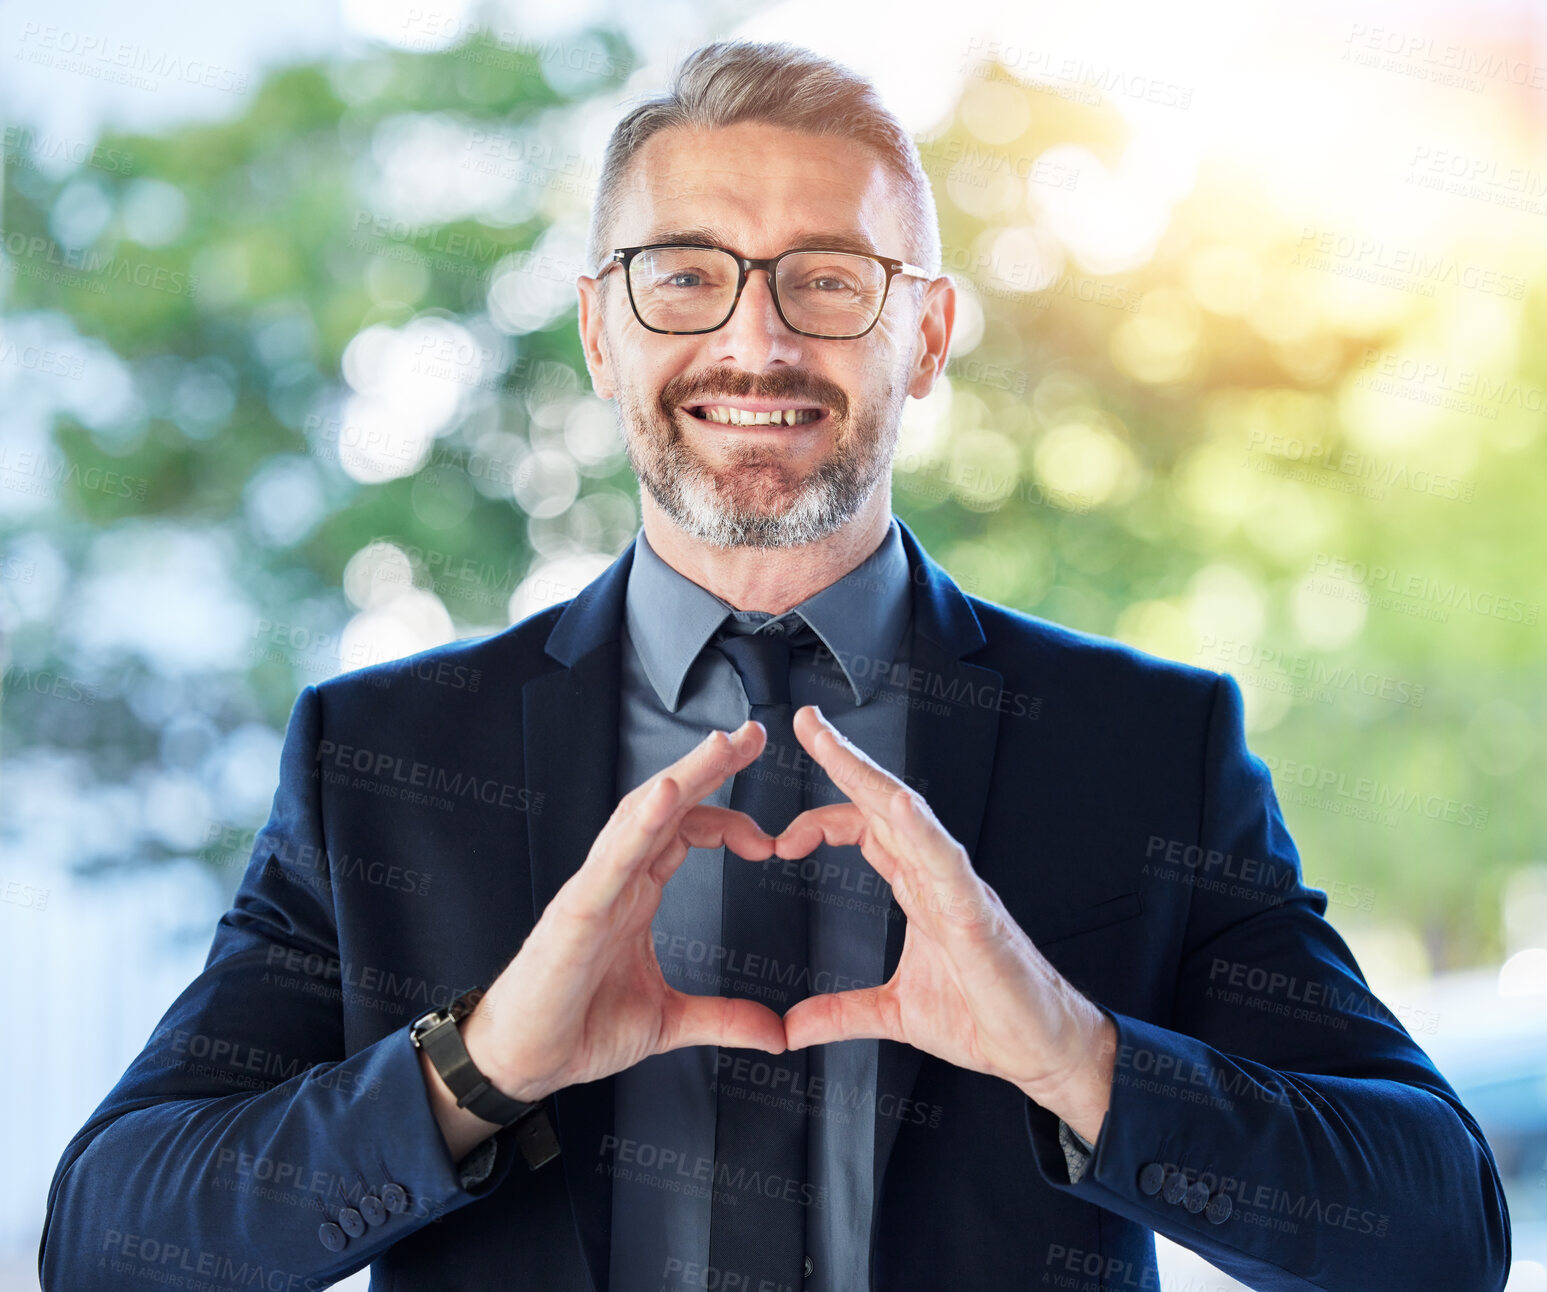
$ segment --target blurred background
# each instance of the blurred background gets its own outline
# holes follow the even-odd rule
[[[1547,655],[1541,618],[1547,538],[1547,21],[1533,0],[1443,4],[833,3],[583,4],[270,0],[262,6],[19,2],[0,7],[0,974],[16,1026],[1,1073],[0,1289],[32,1288],[47,1186],[59,1154],[201,963],[272,797],[283,725],[299,687],[345,670],[505,626],[581,588],[629,542],[640,515],[611,405],[591,394],[575,333],[575,287],[600,153],[616,116],[695,44],[728,35],[796,40],[865,71],[915,134],[934,186],[960,313],[947,379],[906,413],[894,478],[895,509],[969,592],[1237,678],[1311,881],[1376,989],[1469,1100],[1506,1171],[1517,1240],[1512,1292],[1547,1290]],[[1167,1289],[1236,1286],[1163,1243]]]

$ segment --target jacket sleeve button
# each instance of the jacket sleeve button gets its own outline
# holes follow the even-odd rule
[[[1195,1215],[1203,1212],[1210,1200],[1209,1188],[1200,1181],[1196,1181],[1187,1189],[1184,1201],[1186,1208],[1190,1213]]]
[[[1213,1195],[1206,1208],[1205,1213],[1209,1221],[1219,1225],[1229,1218],[1233,1209],[1231,1197],[1226,1193],[1221,1192]]]
[[[1159,1193],[1165,1181],[1166,1175],[1164,1168],[1160,1163],[1153,1162],[1144,1166],[1140,1173],[1139,1180],[1139,1188],[1146,1195],[1153,1196]]]
[[[338,1225],[329,1221],[323,1223],[319,1226],[318,1233],[319,1240],[325,1248],[333,1252],[341,1251],[347,1244],[348,1240],[343,1231]]]

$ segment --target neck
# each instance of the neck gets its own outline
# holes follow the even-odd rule
[[[641,490],[643,528],[653,550],[677,571],[738,609],[780,615],[843,577],[876,551],[887,531],[891,516],[890,481],[883,480],[852,519],[828,536],[812,544],[783,548],[711,546],[685,533],[657,505],[646,490]]]

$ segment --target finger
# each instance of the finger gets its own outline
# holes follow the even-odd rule
[[[854,803],[826,805],[801,812],[774,841],[775,855],[788,861],[805,857],[820,844],[831,846],[859,845],[868,864],[890,887],[899,905],[911,919],[929,912],[948,912],[960,923],[962,911],[975,912],[982,906],[982,886],[964,851],[914,795],[893,798],[891,811],[885,821],[870,821]]]
[[[736,773],[756,760],[763,751],[767,733],[762,725],[749,719],[734,731],[724,732],[713,731],[691,751],[657,775],[670,775],[682,788],[684,804],[696,804]],[[724,735],[726,743],[715,741],[716,735]]]
[[[791,1050],[848,1039],[879,1038],[903,1040],[894,1023],[895,1010],[890,1008],[888,987],[883,986],[810,996],[797,1003],[784,1016],[785,1042]]]
[[[689,848],[716,848],[724,846],[739,856],[754,861],[764,861],[773,856],[774,839],[745,812],[717,806],[699,804],[687,809],[679,823],[676,843],[663,849],[651,866],[651,875],[660,883],[666,883],[686,858]]]
[[[599,914],[610,908],[641,865],[659,853],[663,841],[675,834],[666,830],[681,800],[681,788],[671,776],[663,776],[639,787],[638,796],[621,803],[598,836],[586,861],[573,878],[577,887],[576,896],[590,912]]]
[[[813,758],[822,764],[834,782],[867,817],[866,826],[878,846],[866,850],[867,859],[889,882],[892,877],[877,860],[885,852],[922,864],[933,880],[956,888],[975,880],[965,851],[937,819],[924,798],[878,764],[845,737],[813,706],[803,706],[794,717],[795,729]]]
[[[584,885],[592,910],[609,906],[642,865],[653,859],[675,838],[681,817],[722,781],[757,757],[767,736],[760,725],[747,722],[733,734],[719,730],[711,731],[692,751],[627,794],[598,837],[584,868],[592,871]]]
[[[662,1051],[694,1045],[716,1045],[729,1048],[758,1049],[780,1054],[786,1049],[784,1023],[778,1014],[761,1003],[746,999],[691,995],[669,988],[663,1006]]]
[[[626,857],[620,857],[618,864],[631,875],[643,859],[669,846],[675,848],[684,818],[727,778],[756,760],[766,743],[766,729],[749,719],[733,732],[712,731],[694,750],[657,774],[656,779],[669,780],[677,786],[673,809],[663,817],[653,812],[638,818],[639,834],[630,837],[631,846]],[[749,840],[744,827],[732,827],[738,841],[747,846]],[[720,846],[723,840],[693,846]]]
[[[694,805],[683,817],[678,829],[693,847],[708,848],[727,846],[741,856],[754,860],[765,860],[773,855],[774,838],[759,826],[753,818],[744,811],[711,805]]]
[[[953,901],[959,902],[977,896],[981,883],[964,848],[940,823],[923,796],[910,792],[893,797],[888,806],[885,834],[888,844],[902,855],[919,861],[935,886]]]
[[[866,835],[868,823],[863,810],[851,802],[820,806],[805,810],[795,817],[774,841],[775,851],[780,858],[791,860],[805,857],[819,845],[846,846],[860,844]],[[890,878],[883,870],[882,878]]]
[[[871,814],[884,815],[893,796],[898,793],[912,793],[904,783],[883,768],[839,732],[814,705],[806,705],[796,711],[793,720],[795,734],[809,754],[824,768],[836,786],[853,802]]]

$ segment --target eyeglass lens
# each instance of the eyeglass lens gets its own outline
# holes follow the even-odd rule
[[[628,269],[635,308],[645,326],[672,332],[690,332],[717,328],[729,318],[735,300],[739,266],[735,258],[723,250],[699,247],[670,247],[646,250],[635,255]],[[854,336],[867,330],[878,316],[886,289],[886,271],[878,262],[862,256],[839,252],[801,251],[786,255],[777,263],[775,290],[787,322],[796,330],[834,337]]]

